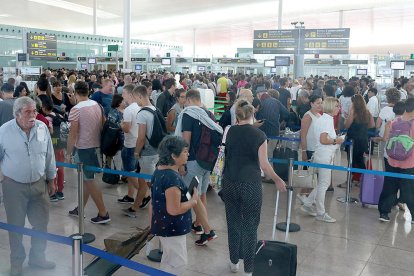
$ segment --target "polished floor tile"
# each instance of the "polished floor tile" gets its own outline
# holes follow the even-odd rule
[[[289,242],[298,245],[298,275],[322,276],[327,275],[351,276],[414,275],[414,233],[410,214],[393,210],[390,223],[379,223],[377,208],[364,208],[359,204],[341,204],[336,199],[345,195],[345,189],[335,187],[335,192],[327,192],[326,201],[326,209],[338,221],[333,224],[324,223],[304,214],[299,210],[300,206],[294,195],[292,207],[292,221],[302,227],[299,232],[289,234]],[[214,191],[208,194],[208,203],[209,221],[219,238],[200,248],[193,245],[198,236],[191,234],[187,236],[188,258],[189,262],[183,276],[243,275],[243,265],[241,264],[239,273],[232,274],[229,270],[229,263],[226,218],[224,204]],[[114,233],[132,230],[136,227],[145,228],[148,224],[148,210],[139,210],[137,219],[123,216],[122,209],[129,206],[119,204],[115,201],[126,193],[126,185],[108,185],[98,181],[104,195],[104,200],[112,220],[108,225],[96,225],[89,222],[90,218],[96,216],[97,211],[92,200],[87,203],[85,210],[86,219],[84,221],[85,231],[95,234],[96,240],[90,245],[103,249],[103,240]],[[68,217],[68,211],[77,206],[77,179],[74,170],[66,170],[65,200],[50,204],[50,222],[48,228],[50,233],[68,236],[78,232],[78,218]],[[51,271],[34,269],[24,264],[24,275],[71,275],[71,247],[49,242],[47,250],[47,258],[57,263],[57,268]],[[263,203],[258,234],[258,239],[271,239],[276,195],[274,184],[263,184]],[[7,232],[0,229],[0,275],[9,275],[9,245]],[[159,264],[146,259],[145,248],[131,260],[159,269]],[[287,194],[281,194],[278,222],[286,222]],[[347,180],[345,172],[334,172],[333,180],[334,186]],[[127,268],[121,268],[114,275],[120,276],[143,275]],[[95,257],[84,253],[84,266],[88,265]],[[352,197],[359,198],[359,187],[353,187],[351,193]],[[24,243],[27,253],[30,247],[30,238],[24,236]],[[4,208],[0,206],[0,221],[6,221]],[[276,240],[284,240],[284,232],[277,231]],[[26,222],[26,228],[31,226]],[[154,240],[155,247],[158,242]]]

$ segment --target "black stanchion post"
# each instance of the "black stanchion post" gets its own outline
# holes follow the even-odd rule
[[[349,148],[349,156],[348,165],[347,180],[347,184],[345,197],[338,197],[337,200],[338,201],[342,203],[358,203],[358,199],[354,198],[350,196],[351,190],[351,186],[352,172],[349,170],[352,168],[353,150],[354,145],[353,140],[350,140],[351,144]]]
[[[284,232],[286,231],[291,232],[296,232],[300,231],[300,227],[299,225],[295,223],[291,223],[287,225],[288,218],[289,218],[291,214],[291,210],[289,208],[289,201],[291,201],[293,196],[293,184],[292,186],[293,180],[293,172],[294,168],[293,164],[294,160],[293,158],[289,158],[289,165],[288,184],[289,188],[287,192],[287,207],[286,222],[277,223],[276,225],[276,229],[277,229]]]
[[[95,239],[95,235],[94,235],[90,233],[85,233],[84,230],[84,203],[83,198],[84,194],[83,171],[83,163],[78,163],[77,165],[78,181],[78,210],[79,230],[79,234],[83,237],[82,241],[85,245],[86,244],[93,242]]]
[[[75,276],[83,276],[83,264],[82,243],[82,236],[78,234],[72,236],[72,275]]]

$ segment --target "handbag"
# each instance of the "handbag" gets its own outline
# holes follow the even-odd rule
[[[114,185],[118,184],[121,179],[120,175],[118,174],[116,174],[104,172],[102,176],[102,181],[108,184]],[[104,168],[107,169],[111,169],[110,162],[106,164],[105,164]],[[114,169],[116,170],[116,166],[114,161],[112,159],[112,161],[114,165]]]
[[[225,156],[225,147],[226,137],[230,126],[227,126],[224,131],[221,146],[220,144],[218,156],[214,166],[210,177],[211,183],[216,189],[221,189],[221,181],[223,173],[224,168]]]
[[[306,171],[305,169],[304,171],[303,166],[299,166],[298,169],[293,171],[292,180],[292,186],[295,188],[314,188],[317,186],[318,182],[317,178],[316,169],[313,167],[308,167]],[[310,161],[311,162],[313,161],[313,157]]]

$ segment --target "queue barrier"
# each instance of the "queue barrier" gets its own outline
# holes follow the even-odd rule
[[[148,266],[111,254],[105,251],[89,245],[84,244],[80,247],[82,252],[85,252],[90,254],[107,260],[111,262],[131,269],[135,271],[143,273],[148,275],[163,276],[172,276],[173,274]],[[43,232],[36,230],[28,228],[13,225],[2,222],[0,222],[0,229],[36,238],[41,239],[60,244],[71,246],[73,245],[73,238],[63,236],[55,234]]]

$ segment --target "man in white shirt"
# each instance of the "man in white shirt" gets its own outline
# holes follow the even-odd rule
[[[377,89],[374,88],[370,88],[368,91],[368,96],[369,100],[367,106],[367,107],[376,122],[376,120],[379,115],[379,102],[377,96],[376,98],[377,93]]]

